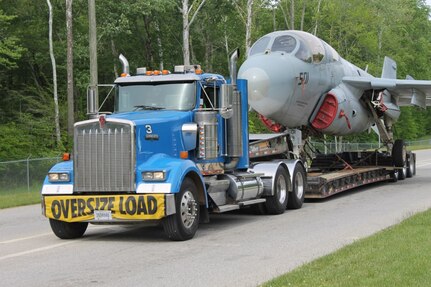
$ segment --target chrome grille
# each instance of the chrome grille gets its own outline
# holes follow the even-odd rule
[[[131,123],[123,121],[120,122],[113,120],[106,121],[103,128],[101,128],[98,120],[92,120],[75,125],[74,138],[74,192],[123,192],[134,191],[134,168],[135,164],[134,145],[134,128]]]

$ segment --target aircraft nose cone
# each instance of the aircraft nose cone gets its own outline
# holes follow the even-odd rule
[[[246,60],[239,69],[238,78],[248,80],[248,101],[250,106],[259,113],[266,117],[270,117],[282,112],[283,107],[288,99],[288,96],[285,92],[289,90],[287,86],[289,75],[289,71],[285,67],[285,60],[278,55],[257,55]]]
[[[249,101],[258,101],[264,98],[269,95],[269,90],[270,80],[268,75],[265,70],[260,68],[252,67],[250,68],[244,70],[246,71],[241,71],[239,76],[240,78],[248,80],[248,93]]]

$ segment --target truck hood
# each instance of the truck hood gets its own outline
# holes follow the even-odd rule
[[[111,115],[106,118],[111,119],[121,119],[131,121],[135,123],[136,154],[138,160],[147,160],[152,154],[161,153],[173,156],[174,157],[178,157],[180,152],[184,150],[184,145],[181,131],[183,123],[189,123],[193,121],[193,113],[190,111],[184,111],[157,110],[153,111],[138,111]]]

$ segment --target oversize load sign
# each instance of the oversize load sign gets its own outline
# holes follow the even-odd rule
[[[119,219],[145,220],[152,219],[159,219],[165,216],[165,194],[152,194],[150,195],[115,195],[111,196],[107,195],[95,196],[44,196],[43,205],[44,213],[46,217],[63,221],[71,222],[88,221],[94,219],[94,210],[107,211],[111,211],[112,218]]]

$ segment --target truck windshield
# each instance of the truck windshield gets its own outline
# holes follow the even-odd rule
[[[192,110],[196,106],[195,86],[194,82],[169,83],[163,82],[157,83],[141,83],[122,85],[117,85],[116,89],[115,112],[124,112],[140,110],[160,110],[164,109],[169,110]]]

